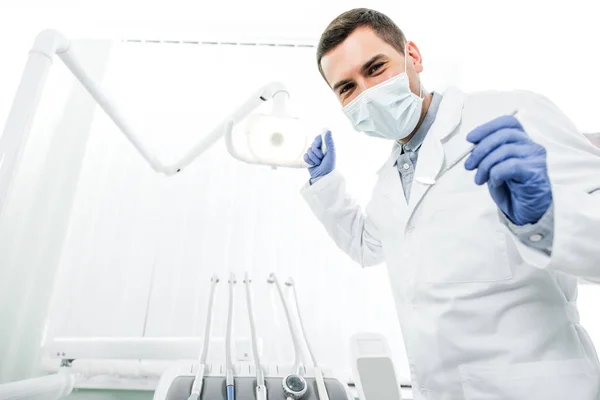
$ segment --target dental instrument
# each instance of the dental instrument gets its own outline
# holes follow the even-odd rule
[[[292,340],[295,354],[295,359],[293,367],[293,371],[300,376],[302,364],[302,349],[299,337],[293,325],[291,313],[282,288],[280,283],[275,273],[271,273],[268,279],[268,283],[275,284],[278,293],[283,306],[286,317],[286,319]]]
[[[164,165],[141,140],[143,136],[136,132],[126,120],[122,111],[101,87],[92,79],[78,59],[69,40],[60,33],[53,30],[44,30],[37,36],[31,49],[0,140],[0,215],[18,169],[24,149],[28,139],[50,68],[56,55],[62,60],[65,65],[130,142],[155,172],[170,176],[180,172],[221,138],[227,135],[227,148],[233,157],[243,162],[274,167],[307,168],[300,155],[306,148],[303,142],[295,137],[301,132],[298,128],[299,120],[285,114],[289,92],[282,83],[274,82],[267,84],[254,93],[192,148],[177,162],[171,165]],[[273,115],[261,115],[260,121],[253,125],[259,133],[259,139],[265,135],[270,136],[276,148],[284,152],[300,154],[298,159],[282,157],[266,160],[242,155],[233,145],[232,132],[234,125],[249,117],[257,108],[269,100],[273,100]],[[298,147],[292,151],[283,148],[288,142]],[[285,140],[286,135],[294,140]],[[257,137],[250,133],[248,137]]]
[[[268,280],[269,283],[274,283],[276,287],[285,312],[288,325],[292,339],[295,353],[295,362],[292,370],[293,372],[285,377],[282,382],[284,390],[289,399],[301,399],[308,389],[305,380],[301,375],[302,359],[302,350],[299,337],[297,332],[293,325],[291,313],[282,288],[280,283],[275,273],[271,273]]]
[[[235,400],[234,368],[231,351],[231,341],[233,326],[233,314],[234,292],[234,287],[236,280],[234,273],[231,273],[229,280],[229,296],[228,317],[227,321],[226,344],[226,388],[227,400]]]
[[[211,289],[209,297],[209,302],[206,320],[205,328],[203,349],[200,357],[200,361],[196,375],[192,385],[191,392],[187,400],[199,400],[202,390],[205,370],[207,367],[206,363],[210,341],[212,316],[213,307],[216,289],[219,279],[216,274],[211,277]]]
[[[250,276],[246,272],[244,280],[251,334],[251,345],[254,355],[254,365],[244,364],[234,365],[232,361],[231,345],[233,320],[234,291],[236,278],[232,272],[229,279],[229,302],[225,343],[226,354],[225,367],[215,368],[205,370],[204,381],[201,397],[217,400],[233,400],[236,395],[240,398],[254,398],[258,400],[274,399],[299,400],[324,400],[318,389],[317,376],[313,377],[303,366],[301,339],[295,324],[292,320],[292,311],[288,302],[285,298],[284,291],[275,274],[269,274],[268,282],[274,284],[273,291],[277,288],[277,293],[283,305],[288,326],[293,340],[295,352],[295,362],[290,372],[290,366],[274,364],[267,366],[261,366],[258,343],[258,338],[254,316],[254,305],[252,297]],[[182,394],[188,395],[194,379],[194,364],[183,362],[173,366],[162,374],[154,394],[154,400],[173,400],[185,398]],[[343,383],[346,379],[338,377],[332,370],[327,370],[325,379],[328,398],[332,400],[349,400],[353,398],[349,386]]]
[[[474,150],[477,145],[476,144],[472,144],[469,148],[469,149],[464,152],[459,158],[450,165],[445,168],[447,170],[451,168],[466,157],[467,156]],[[512,116],[516,116],[519,110],[515,110],[508,115]]]
[[[255,392],[256,396],[256,400],[267,400],[267,389],[265,383],[264,373],[262,365],[260,361],[260,357],[257,340],[257,335],[253,310],[253,307],[251,291],[251,281],[248,273],[246,271],[244,282],[246,290],[246,296],[248,312],[251,334],[252,350],[255,363],[256,373],[256,387]]]
[[[455,162],[445,168],[448,169],[449,169],[453,167],[457,163],[463,159],[473,151],[477,145],[478,144],[472,144],[469,149],[462,154]],[[515,110],[509,114],[508,115],[512,116],[516,116],[518,112],[518,110]]]
[[[308,350],[309,355],[314,368],[315,378],[317,386],[317,391],[319,400],[329,400],[329,398],[325,384],[322,370],[318,364],[315,357],[310,344],[307,337],[306,332],[303,321],[302,315],[300,311],[299,303],[295,284],[291,276],[286,283],[286,286],[290,287],[292,291],[293,295],[293,299],[296,307],[296,312],[305,344]]]
[[[475,148],[477,144],[471,144],[460,156],[449,164],[444,167],[444,169],[438,176],[444,173],[449,170],[461,161],[471,154],[471,153]],[[430,178],[421,176],[416,176],[415,180],[421,183],[429,185],[433,185],[436,183],[435,179]],[[516,116],[519,110],[515,110],[507,115]]]

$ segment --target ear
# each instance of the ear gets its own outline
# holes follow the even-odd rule
[[[423,70],[423,60],[420,51],[415,43],[411,42],[408,42],[407,45],[407,49],[406,49],[409,56],[413,61],[414,66],[417,73],[421,73]]]

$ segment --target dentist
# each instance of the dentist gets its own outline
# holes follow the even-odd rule
[[[419,50],[388,17],[372,9],[354,9],[339,16],[324,30],[317,51],[318,68],[356,130],[391,142],[394,151],[378,172],[378,180],[365,212],[346,191],[343,175],[335,167],[335,145],[330,131],[325,136],[327,151],[323,155],[320,135],[304,156],[309,165],[310,181],[301,191],[305,199],[338,247],[363,267],[386,262],[405,342],[416,400],[485,400],[600,399],[600,367],[592,341],[579,323],[577,307],[577,277],[600,281],[600,153],[547,98],[526,91],[465,93],[454,87],[442,93],[425,91],[418,74],[423,71],[423,58]]]

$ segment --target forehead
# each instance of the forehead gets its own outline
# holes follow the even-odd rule
[[[401,56],[401,54],[392,46],[379,37],[371,28],[365,27],[359,27],[351,34],[339,45],[322,57],[321,62],[321,68],[326,79],[331,87],[338,81],[351,78],[354,74],[359,73],[364,63],[370,60],[375,55],[382,54],[391,58]]]

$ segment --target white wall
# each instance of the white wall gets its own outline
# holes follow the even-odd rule
[[[356,269],[331,244],[296,193],[307,177],[300,171],[275,171],[241,165],[228,158],[221,143],[177,178],[154,176],[101,112],[97,112],[92,126],[61,265],[62,270],[48,333],[76,335],[188,335],[201,333],[210,273],[216,270],[252,271],[257,277],[275,269],[284,277],[292,273],[298,282],[303,308],[311,311],[307,324],[317,352],[324,364],[346,366],[346,340],[339,340],[338,331],[383,330],[397,340],[399,335],[383,270],[376,269],[364,273]],[[389,13],[419,46],[425,58],[424,82],[432,90],[457,82],[464,90],[524,88],[548,94],[584,131],[600,131],[596,100],[600,82],[596,77],[600,66],[595,38],[599,37],[594,1],[548,2],[522,2],[515,0],[496,2],[438,0],[408,3],[370,2],[369,6]],[[173,46],[159,50],[171,58],[123,47],[114,50],[105,83],[165,160],[180,155],[195,138],[227,112],[227,105],[242,101],[244,95],[271,78],[283,79],[293,91],[299,114],[310,117],[316,126],[326,123],[335,130],[341,169],[349,176],[350,185],[361,201],[367,201],[373,172],[386,150],[384,145],[353,134],[317,74],[310,50],[289,51],[284,57],[276,52],[229,54],[217,48],[181,52]],[[341,11],[362,4],[353,1],[253,2],[179,2],[101,1],[54,1],[51,5],[34,1],[4,2],[0,11],[0,33],[5,56],[0,75],[0,120],[4,120],[29,46],[37,31],[53,26],[75,37],[170,37],[187,39],[228,35],[316,39],[325,24]],[[600,291],[594,286],[582,287],[581,305],[582,321],[600,344],[600,321],[594,312]],[[257,305],[266,311],[258,325],[262,332],[274,320],[265,284],[256,288]],[[267,350],[270,360],[286,360],[283,323],[271,334],[277,346]],[[48,138],[39,127],[30,145],[43,155]],[[30,185],[40,163],[25,166],[22,185]],[[238,333],[247,334],[243,304],[238,301]],[[215,320],[216,335],[224,332],[224,315]],[[317,299],[325,301],[328,306],[315,313]],[[222,286],[218,300],[224,305],[226,290]],[[344,290],[328,291],[327,285],[337,285]],[[401,343],[392,342],[401,358]],[[222,63],[233,56],[237,62]],[[382,315],[371,312],[382,307]],[[149,62],[140,68],[142,58]]]
[[[322,363],[342,369],[348,366],[348,335],[358,330],[381,329],[396,338],[399,333],[383,269],[379,268],[367,273],[367,277],[336,249],[313,217],[298,192],[307,179],[306,171],[247,166],[230,158],[221,142],[174,179],[157,175],[149,168],[103,113],[97,112],[93,123],[62,261],[62,270],[48,336],[185,336],[202,335],[210,276],[217,271],[224,282],[229,270],[241,277],[246,270],[254,275],[258,326],[265,344],[265,362],[291,362],[290,342],[284,320],[277,300],[270,296],[266,278],[272,270],[285,279],[291,275],[296,279],[310,337]],[[325,122],[337,133],[340,154],[339,167],[352,176],[353,186],[370,186],[373,176],[370,168],[389,148],[387,142],[370,143],[352,132],[313,66],[313,50],[289,48],[135,44],[121,44],[114,46],[103,86],[119,101],[131,121],[163,161],[175,160],[259,86],[274,79],[284,81],[292,93],[298,116]],[[227,286],[220,286],[214,335],[224,336]],[[236,302],[236,336],[249,336],[244,301]],[[352,155],[359,146],[367,145],[358,164]],[[215,361],[222,360],[222,354],[213,354]],[[315,122],[310,128],[317,134],[319,130]],[[226,79],[213,79],[215,72]],[[360,190],[364,200],[369,191]]]

